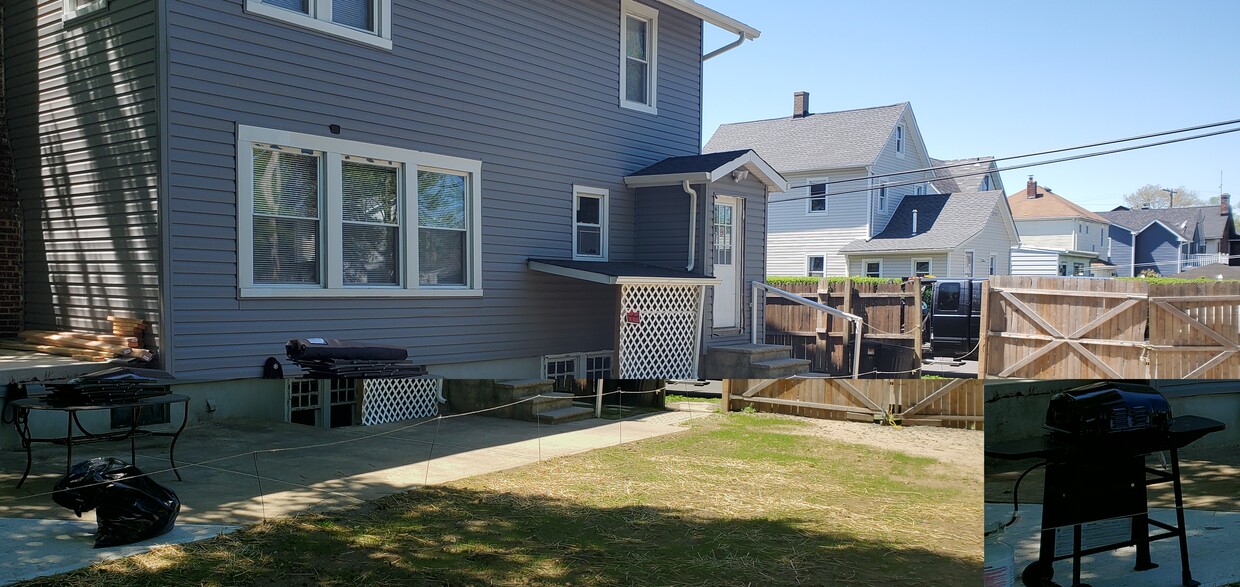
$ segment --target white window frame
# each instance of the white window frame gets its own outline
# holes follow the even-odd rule
[[[989,256],[989,275],[993,276],[997,274],[997,255],[992,252]]]
[[[971,278],[975,276],[974,273],[976,258],[975,251],[971,250],[964,250],[965,266],[965,277]]]
[[[979,191],[990,191],[992,186],[990,184],[990,179],[989,175],[984,175],[982,181]]]
[[[310,15],[264,3],[262,0],[245,0],[245,12],[281,21],[358,43],[389,50],[393,49],[392,34],[392,0],[373,0],[375,11],[375,30],[368,31],[333,22],[332,17],[332,0],[309,0]]]
[[[829,178],[816,178],[807,180],[805,188],[807,197],[806,200],[806,213],[815,215],[822,214],[827,214],[829,209]],[[823,210],[813,210],[813,201],[820,198],[818,196],[812,196],[813,185],[822,185],[823,189],[823,193],[821,197],[823,204]]]
[[[237,186],[238,270],[239,298],[389,298],[412,297],[482,297],[482,286],[481,183],[482,165],[480,161],[314,135],[239,125],[237,129]],[[253,261],[253,148],[255,144],[272,144],[321,152],[326,170],[320,214],[320,258],[321,284],[255,284]],[[400,271],[402,278],[400,285],[344,285],[342,237],[342,186],[341,165],[345,156],[379,159],[401,164],[404,190],[400,203],[401,227]],[[466,217],[465,285],[424,285],[419,283],[419,259],[417,174],[420,170],[467,176]]]
[[[879,193],[877,200],[877,210],[880,212],[885,212],[887,208],[888,189],[885,183],[880,186]]]
[[[80,6],[74,7],[73,0],[63,0],[62,7],[62,21],[67,22],[108,8],[109,0],[96,0]]]
[[[632,0],[622,0],[620,15],[619,70],[619,99],[621,107],[657,115],[658,75],[658,22],[659,10]],[[630,16],[647,22],[647,44],[648,85],[647,92],[648,103],[630,101],[627,96],[627,23]]]
[[[866,277],[882,277],[883,273],[883,259],[864,259],[862,262],[862,274]],[[877,275],[871,276],[867,266],[872,263],[876,263],[878,266]]]
[[[609,219],[609,190],[574,184],[573,188],[572,227],[572,256],[573,260],[608,261]],[[578,253],[578,230],[579,224],[577,220],[578,201],[582,198],[600,199],[600,222],[599,226],[601,243],[600,248],[601,255],[583,255]]]
[[[919,262],[926,262],[928,269],[925,275],[934,275],[933,268],[933,258],[911,258],[910,272],[910,276],[918,277],[918,275],[916,267]]]
[[[905,132],[905,128],[903,124],[899,124],[896,128],[895,137],[895,152],[898,157],[903,157],[905,152],[905,139],[906,141]]]
[[[808,255],[806,258],[806,276],[811,277],[826,277],[826,255]],[[820,275],[814,275],[812,261],[821,257],[823,267]]]
[[[607,369],[613,377],[615,373],[614,351],[610,350],[604,351],[581,352],[549,355],[544,355],[542,362],[542,376],[548,379],[553,379],[547,371],[548,366],[552,363],[570,360],[574,362],[574,369],[573,378],[578,380],[583,379],[589,379],[587,364],[589,359],[600,358],[609,358],[612,364]]]

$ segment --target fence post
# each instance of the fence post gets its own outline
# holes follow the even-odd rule
[[[988,347],[989,339],[989,330],[990,288],[991,280],[988,279],[982,283],[982,289],[981,310],[979,319],[980,325],[979,331],[978,368],[978,379],[985,379],[987,374]]]
[[[921,278],[915,275],[911,280],[913,295],[912,303],[913,309],[913,314],[914,344],[916,365],[920,368],[923,363],[923,345],[924,337],[922,303],[922,293]]]
[[[731,411],[731,388],[734,382],[734,379],[724,379],[722,382],[721,411],[726,414]]]

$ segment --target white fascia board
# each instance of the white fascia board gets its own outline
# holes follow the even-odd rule
[[[531,260],[528,264],[530,269],[541,272],[606,285],[719,285],[722,279],[710,277],[698,277],[686,278],[664,277],[613,276],[585,270],[538,262]]]
[[[621,285],[718,285],[722,283],[721,278],[705,277],[683,278],[622,276],[615,279],[615,283]]]
[[[628,176],[623,179],[627,187],[652,187],[659,186],[678,185],[687,180],[693,183],[709,183],[711,180],[711,174],[703,172],[695,173],[670,174],[635,176]]]
[[[759,157],[752,150],[711,172],[710,177],[711,182],[717,181],[738,168],[743,166],[747,168],[758,176],[771,192],[779,193],[786,192],[788,188],[788,181],[781,176],[776,170]]]
[[[761,31],[753,27],[732,18],[717,11],[702,5],[692,0],[657,0],[663,4],[678,9],[701,19],[724,30],[745,36],[746,40],[755,40],[761,35]]]

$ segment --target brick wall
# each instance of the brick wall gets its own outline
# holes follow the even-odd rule
[[[23,252],[21,208],[17,196],[17,188],[14,174],[12,154],[8,138],[4,91],[3,27],[0,25],[0,337],[11,336],[21,329],[23,304],[22,264]],[[3,6],[0,6],[0,23],[4,22]]]

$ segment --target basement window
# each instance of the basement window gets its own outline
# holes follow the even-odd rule
[[[610,379],[612,375],[612,369],[613,351],[597,351],[586,353],[575,353],[556,355],[549,355],[544,357],[544,376],[548,379],[554,380],[556,391],[584,391],[588,389],[580,382],[604,379]]]

